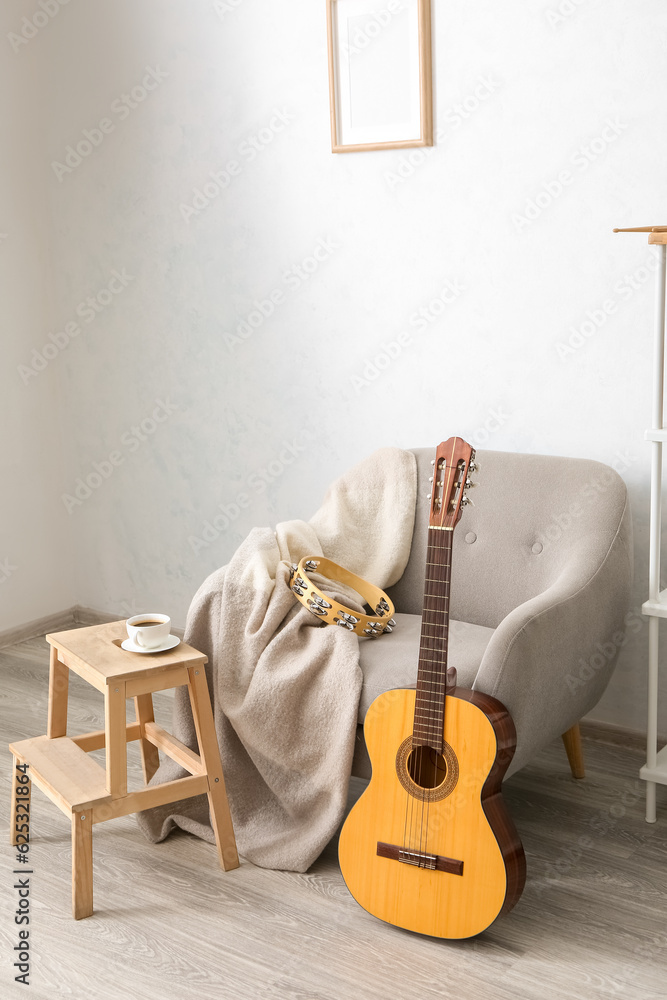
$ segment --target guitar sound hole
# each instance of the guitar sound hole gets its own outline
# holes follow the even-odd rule
[[[415,784],[424,789],[434,789],[442,785],[447,776],[447,766],[444,756],[436,752],[432,747],[416,747],[409,755],[407,763],[408,774]]]

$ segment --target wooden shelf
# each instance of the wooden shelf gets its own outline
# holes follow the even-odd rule
[[[92,820],[94,824],[180,799],[210,792],[208,778],[201,758],[157,725],[146,723],[147,737],[175,760],[191,771],[191,776],[144,788],[118,797],[108,793],[106,785],[106,771],[92,759],[79,743],[98,736],[90,733],[83,737],[64,737],[50,738],[45,735],[10,744],[9,749],[19,762],[29,764],[29,778],[67,815],[89,811],[95,813]],[[128,735],[134,733],[135,725],[127,725]]]
[[[644,227],[618,228],[613,229],[613,233],[644,233],[648,234],[648,243],[654,245],[667,245],[667,226],[642,226]]]
[[[642,612],[644,615],[662,618],[667,618],[667,589],[660,592],[658,596],[658,601],[647,600],[642,606]]]
[[[69,737],[61,737],[50,739],[43,735],[11,744],[9,749],[21,762],[29,764],[31,780],[67,815],[112,799],[106,789],[106,771]]]
[[[667,784],[667,746],[660,750],[657,755],[656,766],[650,769],[647,764],[640,769],[640,777],[646,780],[656,782],[662,784]]]

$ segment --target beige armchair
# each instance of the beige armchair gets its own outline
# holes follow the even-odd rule
[[[495,696],[509,709],[517,728],[517,750],[507,775],[524,766],[536,752],[559,735],[563,737],[574,777],[584,777],[578,721],[596,705],[611,677],[624,636],[632,573],[632,530],[626,487],[617,473],[608,466],[589,460],[483,451],[477,451],[477,487],[470,495],[475,505],[466,508],[454,534],[449,665],[457,668],[459,685]],[[390,639],[361,641],[361,665],[364,677],[359,718],[361,724],[372,700],[384,690],[416,684],[428,519],[432,449],[417,449],[417,510],[410,558],[404,574],[389,592],[396,606],[397,627]],[[359,777],[370,777],[370,765],[360,724],[352,772]]]

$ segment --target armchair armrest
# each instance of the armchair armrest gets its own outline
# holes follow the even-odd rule
[[[480,665],[473,687],[499,699],[512,715],[517,731],[517,749],[507,774],[521,768],[547,743],[564,733],[595,706],[610,680],[621,648],[626,641],[625,630],[636,619],[632,612],[628,613],[632,575],[631,523],[627,503],[617,532],[603,560],[596,565],[584,546],[575,560],[569,559],[551,586],[507,615],[495,631]]]

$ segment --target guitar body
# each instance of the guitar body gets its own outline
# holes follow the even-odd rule
[[[415,782],[414,775],[421,781],[425,772],[415,772],[410,759],[415,712],[416,690],[393,689],[379,696],[372,704],[365,719],[364,732],[372,767],[370,784],[346,818],[339,841],[339,861],[347,887],[360,905],[376,917],[402,928],[441,938],[464,939],[482,932],[502,913],[511,909],[521,894],[525,880],[525,858],[519,837],[501,798],[500,783],[515,750],[515,729],[510,716],[497,700],[477,692],[456,688],[446,700],[444,769],[432,771],[426,787]]]
[[[521,895],[525,879],[525,860],[522,845],[501,797],[501,782],[516,747],[516,731],[509,713],[494,697],[449,686],[447,664],[453,535],[463,507],[471,502],[465,491],[475,485],[467,476],[477,470],[473,448],[455,436],[437,446],[432,479],[423,606],[416,689],[393,689],[376,698],[367,713],[364,730],[373,773],[368,787],[352,809],[342,829],[339,844],[339,863],[348,888],[358,903],[376,917],[405,929],[445,939],[467,938],[482,932],[502,913],[511,909]]]

